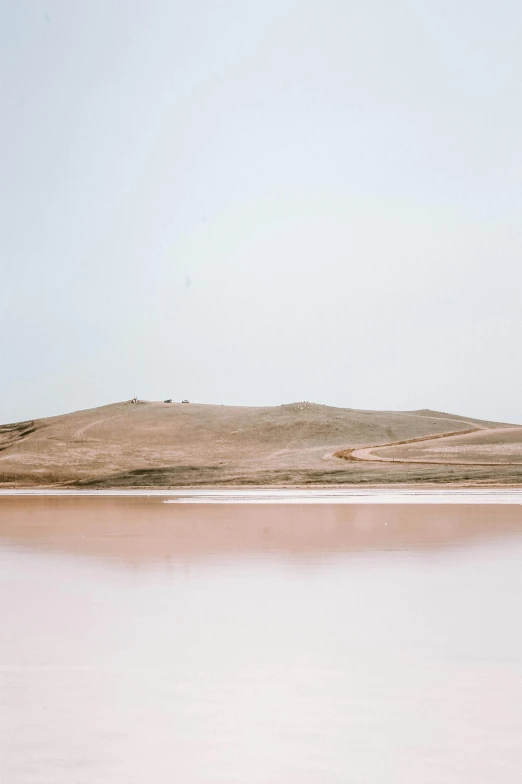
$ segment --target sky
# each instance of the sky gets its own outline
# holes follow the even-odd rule
[[[522,101],[522,4],[515,0],[420,1],[416,0],[103,0],[0,0],[1,173],[0,178],[0,422],[18,421],[101,405],[133,397],[244,405],[272,405],[303,400],[350,408],[408,410],[426,408],[522,424],[522,316]]]

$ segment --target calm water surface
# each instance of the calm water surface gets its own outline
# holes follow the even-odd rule
[[[520,784],[522,773],[522,506],[376,505],[327,506],[167,505],[159,498],[5,498],[0,498],[0,781],[9,784],[230,784]]]

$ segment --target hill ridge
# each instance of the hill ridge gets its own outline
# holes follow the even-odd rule
[[[156,401],[119,401],[89,409],[0,426],[0,487],[56,486],[123,487],[141,486],[162,487],[227,484],[345,484],[435,481],[489,481],[490,477],[469,475],[469,471],[431,472],[427,469],[370,464],[364,466],[351,464],[335,456],[342,451],[395,444],[452,432],[468,431],[471,426],[490,431],[504,427],[504,423],[495,423],[422,409],[418,411],[380,411],[335,407],[300,400],[278,406],[238,406]],[[518,477],[505,474],[498,481],[519,481]]]

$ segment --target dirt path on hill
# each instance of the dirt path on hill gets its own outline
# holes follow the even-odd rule
[[[497,428],[487,428],[483,426],[476,426],[471,429],[436,434],[429,436],[421,437],[361,448],[349,449],[337,452],[335,456],[347,460],[382,462],[404,464],[415,464],[457,466],[473,465],[478,466],[518,466],[522,464],[514,462],[468,461],[464,460],[454,461],[441,459],[431,460],[424,458],[415,458],[387,457],[376,453],[382,449],[413,444],[425,444],[435,440],[450,440],[482,431],[490,433],[504,433],[514,431],[520,431],[521,426],[513,426]]]
[[[125,415],[126,411],[125,413],[112,414],[103,418],[101,418],[93,422],[88,423],[80,428],[74,432],[72,436],[72,440],[78,440],[82,438],[87,431],[105,422]]]

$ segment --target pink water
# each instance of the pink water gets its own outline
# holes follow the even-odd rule
[[[481,784],[520,784],[522,767],[522,632],[520,622],[522,587],[522,508],[517,506],[264,506],[163,505],[160,499],[0,499],[0,781],[9,784],[218,784]]]

